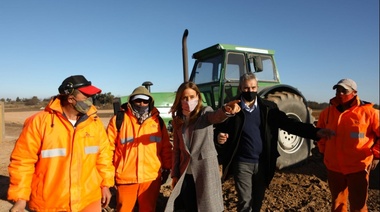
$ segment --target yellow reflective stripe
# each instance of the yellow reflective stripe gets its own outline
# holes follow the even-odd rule
[[[85,147],[85,154],[93,154],[98,153],[99,147],[100,146],[87,146],[89,147]]]
[[[64,148],[55,148],[57,149],[42,150],[41,153],[41,157],[44,158],[58,157],[62,156],[66,156],[66,149]]]

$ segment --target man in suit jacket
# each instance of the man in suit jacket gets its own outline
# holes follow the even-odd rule
[[[265,190],[269,185],[274,175],[276,167],[276,161],[279,155],[277,148],[278,132],[280,128],[289,132],[300,136],[317,140],[321,137],[328,137],[334,134],[331,130],[325,129],[317,129],[313,125],[295,121],[287,116],[284,112],[280,111],[275,103],[261,98],[257,96],[258,86],[256,76],[252,73],[242,74],[240,79],[239,88],[241,93],[237,98],[240,102],[241,111],[221,124],[217,125],[216,132],[217,138],[216,147],[218,151],[218,157],[219,161],[223,166],[223,181],[229,172],[233,170],[238,197],[238,211],[260,211],[265,194]],[[235,168],[230,171],[230,167]]]

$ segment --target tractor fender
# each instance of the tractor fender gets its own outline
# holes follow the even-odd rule
[[[309,112],[309,115],[305,121],[307,123],[311,123],[313,124],[315,120],[311,114],[312,114],[312,109],[308,107],[307,99],[305,97],[302,93],[301,91],[294,87],[286,84],[279,84],[277,85],[265,87],[262,89],[259,88],[258,95],[263,98],[268,100],[268,96],[271,94],[278,92],[286,92],[291,93],[297,95],[301,97],[300,100],[302,100],[303,103]]]
[[[304,123],[313,123],[313,119],[310,108],[307,107],[307,102],[305,98],[299,90],[291,86],[287,85],[280,84],[275,86],[267,87],[259,91],[259,95],[263,98],[272,101],[276,103],[280,110],[286,113],[288,117]],[[310,139],[303,138],[296,135],[291,134],[281,129],[279,130],[278,145],[278,149],[280,156],[277,161],[277,168],[281,169],[282,168],[291,166],[301,164],[306,161],[311,154],[311,149],[315,147],[313,143]]]
[[[266,99],[268,94],[272,93],[285,91],[286,92],[293,93],[302,97],[304,104],[307,105],[307,101],[301,91],[294,87],[286,84],[279,84],[277,85],[265,87],[262,89],[261,90],[259,86],[259,91],[258,93],[261,97]]]

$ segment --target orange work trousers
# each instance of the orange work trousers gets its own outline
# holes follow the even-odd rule
[[[344,174],[328,170],[328,183],[330,190],[332,198],[332,207],[331,211],[336,212],[346,212],[348,208],[347,199],[349,202],[350,208],[350,212],[364,212],[368,211],[366,203],[368,196],[369,177],[369,173],[365,170],[358,172],[344,175]]]
[[[161,180],[159,179],[152,181],[143,183],[129,184],[125,184],[117,185],[117,212],[131,212],[134,208],[137,200],[138,207],[140,212],[155,212],[156,208],[156,204],[160,189],[161,184]]]
[[[81,212],[102,212],[101,200],[97,200],[99,201],[95,201],[86,206],[85,208],[80,211]],[[38,212],[36,211],[31,211],[34,212]]]
[[[95,201],[86,206],[83,210],[80,211],[82,212],[100,212],[102,211],[101,200],[97,200],[99,201]]]

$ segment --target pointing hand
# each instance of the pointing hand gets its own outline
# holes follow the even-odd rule
[[[229,102],[224,105],[224,111],[229,114],[233,114],[231,115],[238,113],[241,109],[238,103],[241,101],[239,100],[236,100]]]

